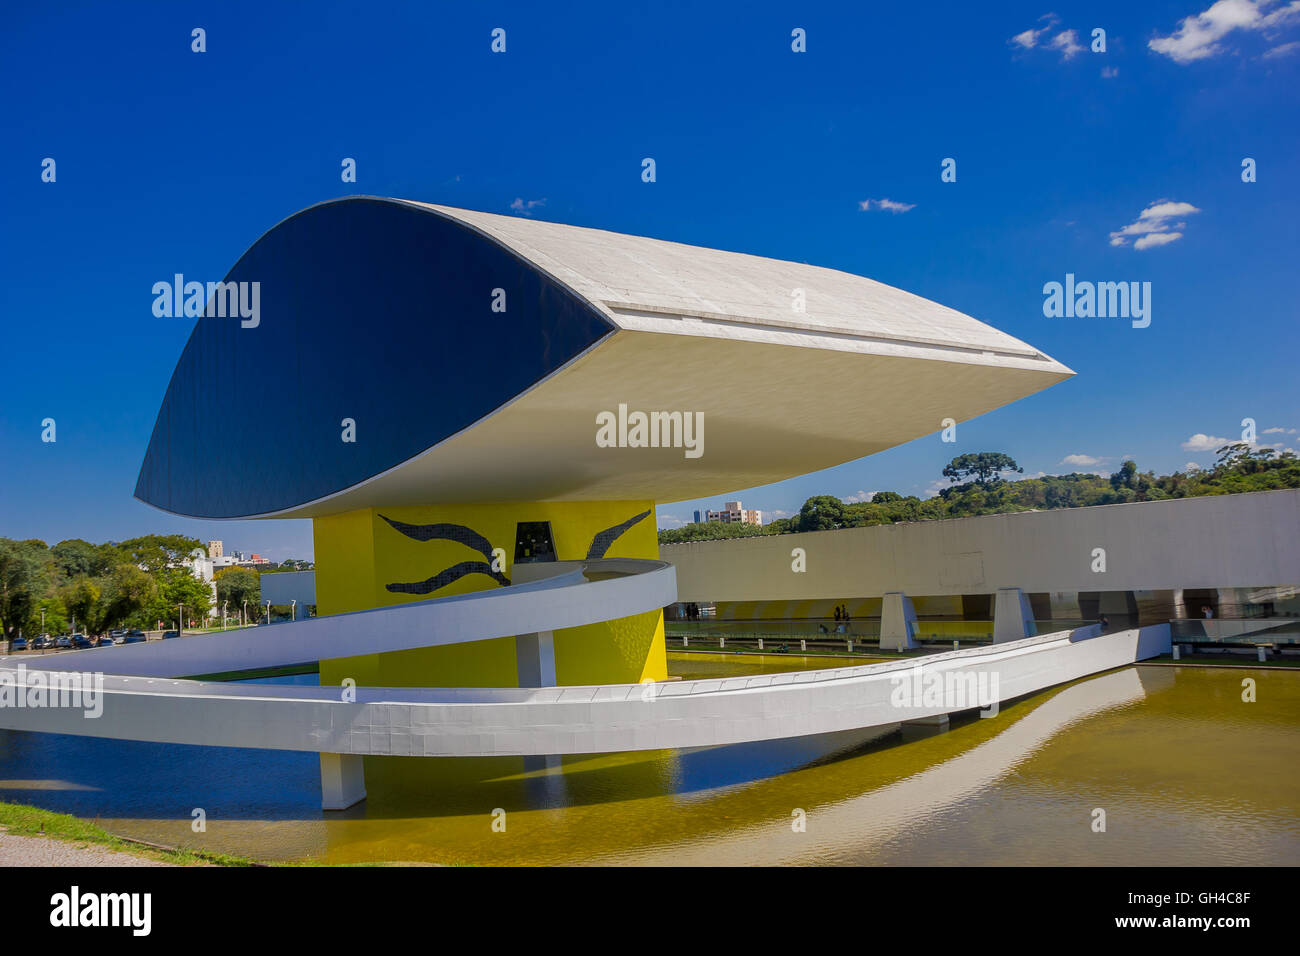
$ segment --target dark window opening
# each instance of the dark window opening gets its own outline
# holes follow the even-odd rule
[[[527,563],[552,562],[557,560],[551,529],[550,522],[519,522],[517,526],[514,563]]]

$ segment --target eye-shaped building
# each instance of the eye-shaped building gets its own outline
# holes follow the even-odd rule
[[[655,503],[723,494],[841,464],[974,417],[1069,377],[1071,371],[1027,344],[961,313],[869,279],[823,268],[584,228],[392,199],[358,197],[326,202],[297,213],[261,236],[226,275],[226,283],[257,283],[256,315],[245,320],[209,303],[177,365],[141,469],[135,496],[170,513],[212,518],[311,517],[314,524],[318,613],[331,614],[505,587],[536,576],[537,565],[594,558],[657,558]],[[665,678],[662,613],[653,612],[553,633],[538,663],[511,638],[322,660],[322,685],[352,676],[361,685],[501,687],[541,680],[563,685]]]

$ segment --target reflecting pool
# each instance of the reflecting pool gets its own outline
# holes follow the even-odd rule
[[[1271,865],[1300,863],[1300,672],[1138,665],[1079,681],[1005,705],[993,719],[961,718],[944,733],[906,727],[882,735],[860,732],[687,751],[662,751],[565,758],[561,769],[523,771],[510,759],[367,758],[368,800],[346,812],[320,811],[318,761],[312,754],[178,746],[0,731],[0,798],[77,814],[125,836],[274,860],[472,864],[990,864]],[[835,660],[792,655],[673,654],[669,670],[686,678],[826,667]],[[206,832],[194,833],[190,823],[196,807],[206,814]],[[1256,702],[1243,702],[1243,679],[1254,681]],[[1095,832],[1096,810],[1104,811],[1105,832]]]

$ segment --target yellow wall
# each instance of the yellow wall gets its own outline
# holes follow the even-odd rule
[[[605,557],[658,558],[655,512],[651,502],[545,502],[366,509],[314,520],[317,613],[332,614],[498,588],[493,578],[475,572],[428,594],[393,593],[384,587],[389,583],[422,581],[463,561],[486,561],[482,554],[461,542],[443,540],[417,541],[392,528],[382,516],[409,524],[453,523],[469,527],[506,552],[506,576],[512,576],[517,523],[550,521],[558,561],[585,559],[594,535],[649,509],[650,514],[614,540]],[[464,644],[321,661],[321,685],[338,684],[347,676],[363,686],[517,686],[514,637]],[[667,677],[661,610],[633,617],[554,632],[557,681],[561,684],[632,682]]]

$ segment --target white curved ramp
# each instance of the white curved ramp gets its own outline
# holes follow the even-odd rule
[[[327,659],[463,643],[575,627],[659,610],[676,600],[675,568],[666,562],[646,559],[602,559],[528,566],[554,572],[551,576],[502,588],[261,627],[39,657],[41,671],[93,671],[122,676],[173,677],[225,673],[305,664]],[[0,659],[0,666],[13,666],[27,659]]]
[[[951,699],[899,704],[899,689],[935,679],[957,683],[985,680],[999,702],[1164,653],[1170,642],[1168,624],[1106,634],[1084,629],[903,661],[808,672],[637,685],[457,689],[355,688],[356,700],[345,700],[342,688],[222,683],[134,676],[104,676],[102,714],[93,718],[72,707],[28,708],[0,706],[0,728],[186,744],[310,751],[346,755],[472,756],[573,754],[703,747],[889,725],[973,708],[973,700],[959,706]],[[21,689],[44,684],[50,676],[41,670],[16,674]]]

